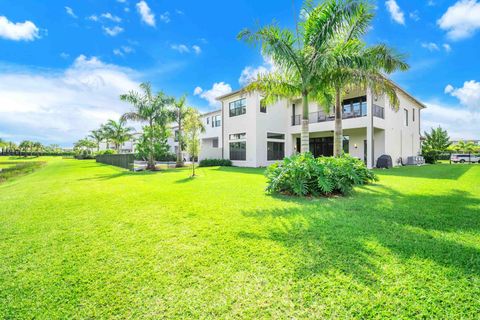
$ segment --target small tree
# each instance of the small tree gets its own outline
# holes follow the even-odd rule
[[[178,141],[177,158],[176,163],[176,167],[183,167],[184,165],[182,151],[184,143],[183,132],[183,122],[186,116],[187,116],[188,108],[186,104],[186,96],[183,96],[179,99],[174,101],[174,107],[173,111],[174,117],[178,125],[178,132],[176,137]]]
[[[427,162],[432,163],[436,163],[438,159],[439,154],[447,150],[451,144],[448,132],[440,127],[436,128],[437,129],[431,128],[430,133],[424,132],[425,137],[425,141],[423,142],[422,149],[422,154]]]
[[[196,176],[195,175],[195,160],[198,156],[200,149],[200,133],[205,132],[205,128],[202,121],[199,113],[196,109],[189,107],[186,115],[184,121],[184,136],[188,151],[192,157],[192,177]]]

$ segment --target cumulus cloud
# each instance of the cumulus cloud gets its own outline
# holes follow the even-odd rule
[[[106,34],[110,36],[115,36],[122,32],[124,29],[122,27],[118,26],[111,27],[113,28],[102,26],[104,27],[102,27],[105,33]]]
[[[243,69],[240,76],[238,81],[241,86],[245,86],[256,79],[258,75],[260,75],[268,73],[275,70],[275,67],[272,60],[264,57],[264,61],[262,65],[256,67],[252,66],[248,66]]]
[[[201,47],[197,45],[194,45],[190,47],[185,44],[172,44],[170,47],[171,49],[183,54],[184,53],[189,53],[193,51],[194,53],[198,55],[199,54],[202,52]]]
[[[122,46],[122,47],[114,49],[113,51],[114,55],[121,56],[125,56],[127,54],[131,53],[135,51],[132,47],[126,46]]]
[[[167,10],[167,12],[161,13],[159,17],[161,21],[165,23],[169,23],[170,21],[170,14]]]
[[[105,63],[96,57],[88,57],[81,55],[75,59],[72,65],[65,70],[44,70],[30,69],[14,70],[8,67],[0,73],[0,135],[15,141],[25,139],[36,140],[46,143],[56,143],[68,146],[88,133],[110,118],[116,119],[130,107],[119,100],[119,95],[138,88],[138,74],[131,69]]]
[[[197,45],[193,45],[192,48],[193,50],[197,55],[201,53],[202,52],[201,48]]]
[[[456,140],[465,139],[477,139],[480,135],[480,126],[477,124],[480,123],[480,113],[472,111],[464,107],[457,107],[447,106],[434,102],[428,102],[426,103],[427,108],[421,111],[421,122],[423,131],[428,131],[432,128],[435,128],[439,126],[447,130],[451,138]]]
[[[401,9],[397,3],[396,0],[386,0],[385,5],[392,19],[399,24],[405,25],[405,19],[403,11]]]
[[[77,15],[76,15],[71,7],[65,6],[65,10],[67,14],[74,18],[77,18]]]
[[[224,82],[220,82],[218,83],[214,83],[211,89],[207,90],[204,90],[200,87],[196,87],[194,90],[194,95],[200,96],[202,98],[208,101],[209,105],[216,108],[220,107],[220,102],[215,99],[217,98],[228,93],[232,92],[232,89],[230,85]]]
[[[445,43],[445,44],[442,45],[442,46],[447,53],[450,52],[452,51],[450,50],[452,50],[450,45]]]
[[[39,29],[34,23],[30,21],[26,21],[22,23],[18,22],[14,23],[10,21],[4,16],[0,16],[0,38],[17,41],[32,41],[40,37],[39,33]]]
[[[140,15],[143,22],[153,27],[156,25],[155,16],[146,2],[142,0],[136,4],[137,10]]]
[[[475,112],[480,112],[480,82],[473,80],[471,80],[464,83],[463,87],[458,88],[454,88],[451,84],[447,85],[445,89],[445,93],[449,94],[452,96],[457,98],[463,106],[464,106]]]
[[[421,46],[426,49],[430,51],[439,51],[439,48],[437,44],[431,42],[429,43],[422,43]]]
[[[447,31],[447,36],[453,40],[461,40],[472,36],[480,27],[480,3],[475,0],[462,0],[449,7],[445,13],[437,22],[437,23],[441,29]]]
[[[110,20],[117,23],[121,22],[122,19],[120,17],[113,15],[109,12],[108,12],[101,14],[101,16],[102,18]]]

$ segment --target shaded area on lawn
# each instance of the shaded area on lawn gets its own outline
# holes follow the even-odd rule
[[[384,170],[380,169],[376,169],[375,172],[377,174],[393,176],[410,177],[418,178],[435,179],[441,179],[458,180],[473,167],[470,165],[464,165],[461,164],[453,166],[439,165],[429,165],[413,167],[410,166],[400,167]]]
[[[396,259],[403,261],[411,258],[431,261],[435,264],[459,271],[465,275],[480,275],[480,248],[466,245],[438,236],[438,232],[458,232],[479,234],[480,230],[480,199],[469,193],[459,190],[452,190],[449,194],[433,195],[406,195],[385,186],[365,187],[365,192],[350,198],[344,198],[342,205],[330,199],[308,200],[283,197],[285,201],[298,205],[291,208],[278,208],[244,211],[243,215],[263,221],[268,221],[273,226],[268,234],[258,235],[247,231],[238,233],[240,238],[275,241],[290,249],[292,254],[298,255],[297,277],[312,277],[318,274],[327,274],[333,270],[338,272],[352,275],[356,280],[366,285],[377,285],[384,273],[374,261],[385,258],[378,254],[371,246],[380,248]]]

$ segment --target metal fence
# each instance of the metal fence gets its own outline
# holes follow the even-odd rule
[[[98,162],[123,168],[128,169],[132,169],[133,164],[134,160],[134,154],[115,154],[113,155],[97,155],[96,158],[96,162]]]

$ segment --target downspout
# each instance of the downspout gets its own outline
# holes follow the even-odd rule
[[[224,103],[222,100],[222,106],[221,110],[222,118],[222,131],[221,129],[222,135],[221,134],[222,139],[222,159],[224,159],[224,150],[225,148],[224,133],[225,124],[224,119]]]

